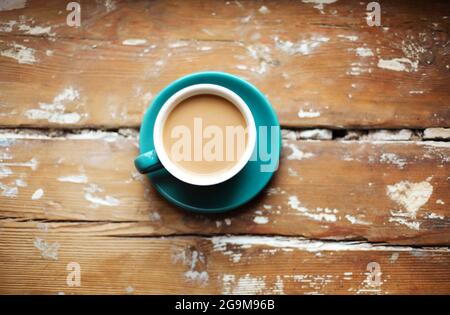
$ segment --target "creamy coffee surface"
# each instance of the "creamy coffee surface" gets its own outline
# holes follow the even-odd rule
[[[234,166],[241,158],[247,144],[247,127],[245,118],[238,108],[226,99],[215,95],[203,94],[190,97],[178,104],[167,117],[163,127],[163,141],[164,147],[170,159],[183,170],[195,174],[215,174],[225,172]]]

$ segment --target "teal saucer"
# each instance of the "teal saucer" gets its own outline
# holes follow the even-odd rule
[[[191,211],[213,213],[224,212],[237,208],[254,198],[267,184],[276,170],[276,167],[270,170],[261,171],[261,167],[268,166],[267,155],[260,158],[260,154],[255,154],[260,146],[263,152],[270,152],[272,157],[271,164],[278,166],[281,149],[281,136],[278,119],[271,105],[262,93],[251,84],[235,76],[220,72],[200,72],[183,77],[173,82],[163,89],[146,112],[140,130],[140,152],[143,153],[154,149],[153,136],[154,123],[159,111],[168,98],[178,91],[190,85],[205,83],[216,84],[227,88],[233,91],[241,97],[249,107],[254,117],[257,130],[257,142],[254,154],[257,158],[252,158],[239,173],[227,181],[213,186],[197,186],[185,183],[176,178],[163,168],[157,171],[147,174],[152,184],[159,193],[170,202],[180,207]],[[268,126],[268,132],[260,132],[260,126]],[[275,135],[277,142],[270,141],[271,132]],[[271,129],[271,125],[276,127]]]

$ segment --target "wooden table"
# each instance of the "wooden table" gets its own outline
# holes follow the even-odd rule
[[[0,294],[147,294],[151,293],[230,294],[450,294],[450,184],[450,103],[449,1],[381,1],[381,26],[369,27],[365,18],[367,1],[244,1],[93,1],[81,0],[81,28],[66,25],[68,1],[50,0],[0,1],[0,226]],[[276,110],[283,129],[283,150],[280,168],[266,190],[242,209],[221,215],[198,215],[177,209],[159,196],[144,177],[135,172],[133,161],[138,152],[138,128],[148,104],[163,87],[181,75],[204,70],[227,71],[250,81],[265,93]]]

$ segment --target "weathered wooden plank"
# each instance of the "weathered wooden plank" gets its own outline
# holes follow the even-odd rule
[[[422,249],[397,246],[392,247],[371,245],[367,243],[323,242],[292,238],[239,236],[202,238],[204,237],[140,238],[89,236],[84,233],[92,231],[89,223],[70,224],[64,223],[54,223],[46,230],[32,222],[19,223],[2,220],[0,224],[0,257],[2,264],[0,271],[0,294],[24,293],[41,294],[91,294],[95,293],[122,294],[126,293],[141,294],[165,294],[382,294],[446,294],[450,291],[449,248]],[[74,267],[74,262],[81,268],[80,287],[69,287],[66,282],[69,272],[66,266]],[[375,273],[380,275],[378,281]]]
[[[99,133],[91,132],[78,135],[71,134],[52,138],[47,136],[4,134],[0,139],[0,216],[20,220],[56,220],[121,222],[122,225],[102,225],[102,235],[117,236],[138,236],[201,233],[272,234],[302,236],[318,239],[350,239],[403,244],[450,244],[449,197],[449,146],[447,142],[400,141],[396,142],[322,141],[284,140],[280,168],[266,190],[258,197],[240,210],[220,215],[197,215],[175,208],[159,196],[146,180],[135,171],[133,161],[138,152],[136,136],[125,137],[114,133]]]
[[[322,10],[315,8],[313,4],[296,1],[261,2],[253,1],[232,2],[212,1],[137,1],[132,3],[119,1],[82,1],[82,28],[70,28],[65,23],[66,13],[63,2],[54,1],[26,1],[26,8],[0,12],[0,124],[5,126],[66,127],[104,126],[109,127],[138,126],[149,101],[169,82],[188,73],[205,70],[221,70],[240,75],[258,86],[271,99],[283,126],[381,127],[448,127],[450,122],[448,66],[450,62],[447,49],[450,5],[447,1],[415,1],[414,6],[408,1],[390,1],[382,4],[382,27],[369,27],[365,20],[365,4],[359,1],[341,1],[323,6]],[[259,10],[264,4],[270,12]]]

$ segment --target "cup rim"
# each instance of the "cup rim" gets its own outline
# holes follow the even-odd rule
[[[202,186],[208,186],[218,184],[226,181],[240,172],[245,166],[251,157],[256,144],[256,127],[253,115],[247,105],[239,95],[229,89],[219,85],[206,83],[204,84],[197,84],[188,86],[174,93],[162,106],[156,118],[153,133],[153,140],[156,152],[161,163],[166,170],[175,177],[184,182],[195,185]],[[164,147],[162,134],[164,124],[168,116],[175,107],[184,100],[190,97],[201,94],[209,94],[223,97],[237,107],[245,118],[248,132],[247,145],[239,161],[230,169],[220,174],[210,175],[206,174],[204,175],[188,173],[171,161]]]

